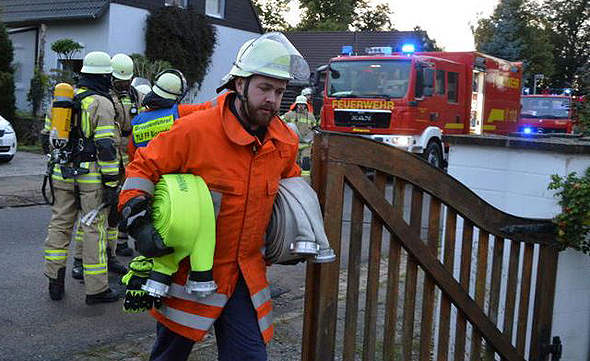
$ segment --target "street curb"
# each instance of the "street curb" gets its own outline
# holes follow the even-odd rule
[[[41,188],[44,175],[26,175],[24,176],[6,176],[0,177],[0,208],[33,206],[46,204],[41,192]]]

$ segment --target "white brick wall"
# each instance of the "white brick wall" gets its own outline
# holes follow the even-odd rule
[[[581,174],[590,166],[590,155],[571,155],[540,151],[507,148],[452,144],[450,149],[448,173],[466,185],[490,204],[501,210],[518,216],[536,218],[551,218],[561,210],[553,196],[554,192],[547,189],[552,174],[566,175],[575,171]],[[590,256],[572,250],[568,250],[560,253],[558,266],[552,334],[560,337],[563,344],[563,361],[590,360]]]

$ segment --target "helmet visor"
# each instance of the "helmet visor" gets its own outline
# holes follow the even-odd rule
[[[282,33],[272,32],[263,35],[251,42],[236,61],[235,66],[243,72],[262,75],[274,78],[289,80],[300,80],[304,81],[309,78],[310,72],[308,64],[298,51]]]

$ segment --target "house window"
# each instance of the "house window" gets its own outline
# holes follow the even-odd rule
[[[187,5],[188,0],[166,0],[165,3],[166,6],[176,6],[186,8],[188,4]]]
[[[225,8],[225,0],[206,0],[206,2],[205,11],[206,15],[219,18],[224,18]]]

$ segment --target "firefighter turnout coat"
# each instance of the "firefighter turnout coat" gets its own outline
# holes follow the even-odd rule
[[[229,102],[234,98],[226,93],[217,98],[218,104],[207,110],[199,111],[178,119],[170,130],[160,134],[145,147],[136,151],[134,160],[127,168],[127,177],[120,199],[120,208],[133,197],[143,193],[153,194],[155,185],[162,174],[175,173],[191,173],[203,177],[210,190],[222,193],[221,207],[216,226],[216,245],[213,270],[214,279],[218,286],[217,293],[202,299],[187,294],[184,289],[189,267],[187,258],[182,262],[161,308],[151,310],[154,317],[174,332],[196,341],[201,341],[222,311],[224,306],[234,291],[241,271],[247,284],[253,305],[257,312],[260,331],[265,341],[270,341],[273,332],[272,319],[272,305],[264,257],[264,237],[271,215],[273,204],[281,179],[300,175],[300,170],[295,162],[298,145],[297,136],[277,117],[271,120],[263,143],[247,132],[229,109]]]

